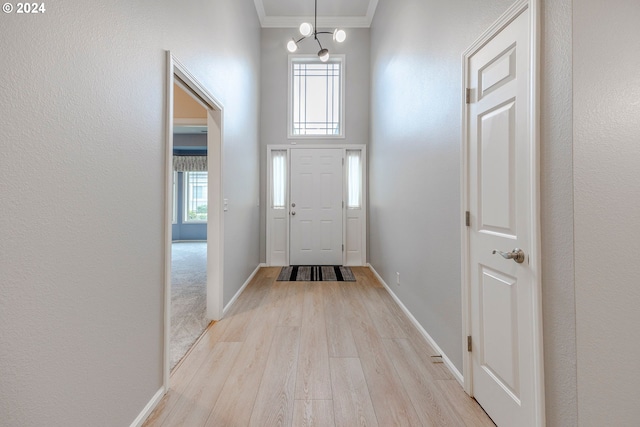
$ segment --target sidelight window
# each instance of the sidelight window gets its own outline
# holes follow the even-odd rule
[[[272,150],[272,209],[286,209],[286,190],[287,168],[287,150]]]
[[[362,152],[359,150],[347,150],[346,154],[347,174],[347,209],[360,209],[362,205],[363,182],[362,181],[362,160],[361,162]]]

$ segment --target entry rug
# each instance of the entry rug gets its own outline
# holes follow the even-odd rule
[[[276,281],[356,281],[355,277],[350,267],[336,266],[290,266],[288,267],[283,267]]]

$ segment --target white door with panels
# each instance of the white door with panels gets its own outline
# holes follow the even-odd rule
[[[468,179],[467,190],[469,215],[468,266],[471,337],[469,341],[472,393],[498,426],[527,426],[542,425],[540,396],[542,361],[538,356],[541,351],[541,333],[539,319],[538,281],[531,257],[536,257],[535,192],[535,142],[532,130],[531,32],[530,7],[526,2],[520,2],[523,6],[483,41],[465,60],[467,84]]]
[[[290,265],[342,265],[343,261],[343,149],[293,149],[291,153],[290,199]]]

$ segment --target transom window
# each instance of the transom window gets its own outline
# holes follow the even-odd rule
[[[289,74],[290,72],[289,133],[289,138],[306,137],[344,137],[344,132],[343,81],[344,56],[332,55],[328,62],[322,62],[315,56],[290,56]]]

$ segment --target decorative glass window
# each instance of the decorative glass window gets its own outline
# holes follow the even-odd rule
[[[184,204],[185,208],[184,217],[184,222],[207,222],[208,198],[208,172],[184,172],[185,189],[184,194]]]
[[[362,177],[362,163],[361,158],[362,152],[359,150],[347,150],[346,154],[347,160],[347,209],[360,209],[362,205],[363,182]]]
[[[344,137],[343,90],[343,77],[344,57],[339,55],[333,55],[328,62],[321,62],[316,56],[310,57],[290,57],[290,94],[289,137]]]
[[[286,190],[287,168],[287,150],[272,150],[272,209],[286,209]]]

